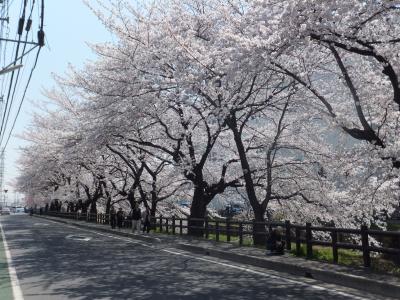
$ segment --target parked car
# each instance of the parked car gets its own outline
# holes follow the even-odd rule
[[[2,208],[1,213],[1,215],[10,215],[11,212],[9,208],[5,207],[6,208]]]
[[[180,206],[183,207],[190,207],[190,203],[191,205],[190,201],[186,200],[180,200],[176,203]]]
[[[230,218],[241,213],[243,211],[243,207],[241,204],[237,204],[229,204],[223,209],[221,209],[217,212],[223,217]]]

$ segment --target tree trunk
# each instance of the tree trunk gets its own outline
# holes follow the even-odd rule
[[[111,196],[109,195],[107,196],[106,207],[105,214],[108,215],[110,214],[111,204]]]
[[[255,215],[253,230],[253,241],[254,245],[257,245],[262,246],[266,245],[267,233],[265,222],[264,213],[261,208],[260,210],[254,211],[254,217]]]
[[[194,193],[190,210],[190,218],[188,224],[188,226],[198,227],[196,228],[188,228],[188,234],[195,236],[203,236],[204,230],[203,228],[204,224],[204,218],[206,213],[207,203],[206,198],[204,194],[204,190],[201,185],[196,185]]]
[[[156,211],[158,200],[159,200],[156,192],[154,191],[156,190],[153,189],[151,193],[151,202],[150,215],[153,217],[155,217],[155,213]],[[154,185],[153,187],[154,189]]]
[[[91,203],[90,208],[90,213],[93,214],[97,214],[97,201],[93,200]]]
[[[152,202],[152,204],[150,210],[150,215],[151,217],[155,217],[156,211],[156,203]]]
[[[135,209],[134,208],[136,204],[136,202],[134,196],[134,189],[131,188],[128,193],[127,198],[128,202],[130,203],[131,209]]]
[[[257,224],[261,222],[265,222],[264,216],[265,210],[259,202],[256,195],[254,184],[249,163],[247,157],[245,148],[242,141],[241,134],[238,129],[235,116],[232,116],[228,123],[227,123],[232,132],[234,136],[235,143],[237,148],[243,172],[243,176],[245,183],[246,192],[251,206],[253,210],[256,224],[254,224],[253,233],[253,240],[255,245],[266,245],[266,229],[264,224]]]

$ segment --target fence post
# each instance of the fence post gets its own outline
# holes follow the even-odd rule
[[[300,235],[300,229],[299,227],[295,227],[295,232],[296,248],[296,255],[298,255],[299,256],[301,252],[301,248]]]
[[[312,258],[312,238],[311,223],[306,223],[306,255],[308,259]]]
[[[205,217],[204,223],[205,225],[205,238],[208,239],[209,239],[209,224],[208,217]]]
[[[173,215],[172,218],[172,234],[175,235],[175,226],[176,228],[175,219],[175,215]]]
[[[238,228],[239,233],[238,231],[239,237],[239,245],[242,246],[243,244],[243,223],[241,222],[239,222],[239,230]]]
[[[217,243],[219,240],[219,221],[216,221],[215,228],[215,236]]]
[[[230,224],[230,218],[227,218],[226,221],[226,228],[227,242],[230,242],[231,238],[230,226],[231,222]]]
[[[333,263],[337,264],[338,262],[338,256],[337,239],[337,230],[335,229],[334,228],[331,232],[332,245]]]
[[[160,233],[162,233],[162,220],[163,218],[161,214],[160,216],[160,224],[159,225]]]
[[[183,221],[184,220],[180,219],[180,235],[184,234],[183,233]]]
[[[361,228],[361,235],[362,247],[363,257],[364,267],[370,267],[371,263],[369,247],[368,231],[368,227],[366,225],[362,225]]]
[[[286,244],[286,248],[287,250],[291,250],[291,225],[289,220],[286,220],[285,223],[285,230]]]

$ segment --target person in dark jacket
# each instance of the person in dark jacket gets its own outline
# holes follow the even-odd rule
[[[277,228],[270,231],[270,234],[267,240],[266,245],[267,250],[269,250],[271,254],[284,254],[284,249],[285,243],[283,239],[282,238],[282,233],[280,228]]]
[[[143,233],[147,232],[148,234],[150,230],[150,212],[148,208],[146,206],[144,211],[143,211],[141,216],[142,218],[143,230],[142,228]]]
[[[117,223],[118,229],[121,229],[123,226],[124,214],[122,210],[122,208],[119,208],[118,212],[117,213]]]
[[[141,214],[141,211],[137,204],[135,206],[132,212],[132,233],[136,233],[134,232],[140,233]]]
[[[111,207],[110,212],[110,224],[112,229],[115,229],[116,225],[116,212],[114,207]]]

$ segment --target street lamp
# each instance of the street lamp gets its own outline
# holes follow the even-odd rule
[[[11,72],[20,68],[24,65],[20,64],[18,65],[10,66],[6,67],[1,70],[0,71],[0,75],[7,74],[5,73]]]

